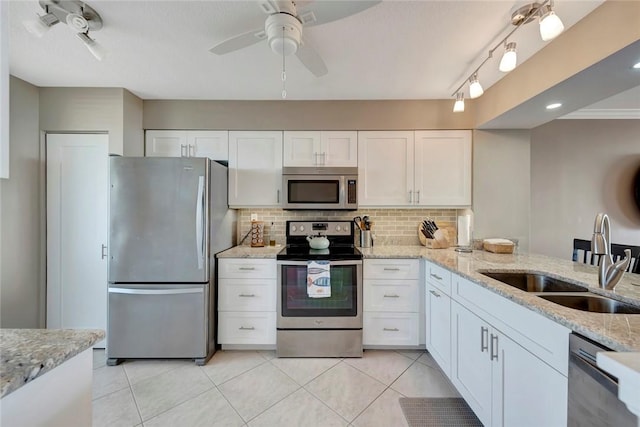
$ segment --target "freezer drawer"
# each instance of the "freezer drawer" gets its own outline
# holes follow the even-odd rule
[[[117,359],[132,358],[186,358],[203,359],[207,357],[208,313],[209,285],[132,285],[110,284],[108,292],[108,311],[107,358],[111,360],[111,364],[117,364]]]

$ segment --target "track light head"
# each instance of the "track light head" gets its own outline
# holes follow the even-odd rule
[[[469,80],[470,84],[469,89],[469,95],[471,99],[474,99],[480,97],[484,92],[484,91],[478,79],[477,74],[474,74]]]
[[[87,48],[97,60],[101,61],[107,55],[107,50],[101,45],[89,36],[88,33],[77,33],[77,35]]]
[[[53,13],[48,13],[44,15],[37,15],[36,19],[30,20],[26,20],[22,22],[24,26],[28,32],[39,38],[43,36],[51,27],[59,22],[59,20]]]
[[[464,93],[459,91],[456,95],[456,100],[454,104],[453,111],[454,112],[464,112],[465,105],[464,102]]]
[[[500,72],[509,72],[516,68],[517,63],[516,42],[510,42],[505,45],[505,51],[500,62],[499,67]]]
[[[548,9],[540,18],[540,34],[543,41],[548,41],[553,39],[564,31],[564,25],[560,19],[551,8],[550,6],[545,7]]]

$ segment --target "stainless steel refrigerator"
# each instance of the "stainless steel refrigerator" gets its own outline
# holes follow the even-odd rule
[[[106,355],[108,365],[115,365],[123,359],[138,358],[190,358],[203,365],[215,351],[215,254],[232,246],[235,226],[235,211],[228,209],[227,186],[227,166],[202,158],[110,157],[108,315]]]

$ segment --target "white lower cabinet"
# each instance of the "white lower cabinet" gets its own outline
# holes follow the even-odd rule
[[[415,347],[420,344],[421,326],[424,322],[420,321],[422,285],[420,287],[420,259],[365,259],[363,269],[363,344],[365,348],[390,346],[397,347]]]
[[[454,301],[452,305],[453,335],[453,354],[451,380],[457,389],[485,426],[515,426],[519,427],[558,426],[566,426],[567,386],[567,378],[552,368],[485,321]]]
[[[275,260],[270,259],[230,258],[221,258],[218,263],[218,343],[224,346],[240,345],[244,348],[255,348],[275,347],[276,341],[276,267]]]
[[[425,316],[427,321],[426,328],[426,348],[437,363],[446,375],[450,377],[451,371],[451,301],[450,297],[427,280],[426,287],[426,302],[425,306],[426,310]]]

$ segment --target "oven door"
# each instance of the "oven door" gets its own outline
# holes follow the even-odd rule
[[[277,308],[278,312],[277,329],[361,329],[363,324],[362,317],[362,260],[336,261],[331,260],[330,265],[330,276],[331,296],[323,298],[310,298],[307,293],[307,261],[278,261],[278,273],[277,277],[278,291]]]

